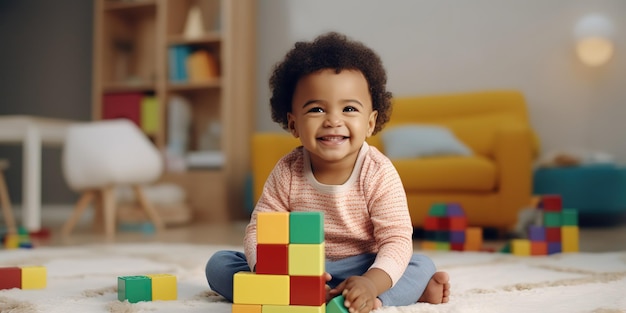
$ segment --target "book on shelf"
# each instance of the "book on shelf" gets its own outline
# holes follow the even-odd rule
[[[176,45],[168,47],[168,72],[169,80],[173,82],[184,82],[188,81],[188,76],[186,62],[187,59],[191,53],[191,47],[187,45]]]
[[[157,133],[160,127],[159,122],[159,109],[157,100],[155,96],[144,96],[141,102],[141,126],[145,134],[153,135]]]

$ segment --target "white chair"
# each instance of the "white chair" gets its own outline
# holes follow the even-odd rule
[[[76,223],[89,203],[93,200],[96,213],[94,220],[96,225],[103,216],[106,238],[113,239],[115,232],[116,204],[115,187],[122,185],[131,185],[140,204],[152,221],[157,231],[163,229],[163,222],[155,210],[147,200],[142,189],[141,185],[153,182],[159,178],[163,170],[163,161],[159,152],[137,126],[127,119],[116,119],[77,124],[73,125],[68,128],[62,156],[62,165],[65,179],[71,189],[82,192],[72,215],[63,227],[62,234],[66,236],[70,234]]]
[[[2,206],[3,213],[8,232],[10,234],[16,234],[17,230],[15,221],[8,192],[6,181],[4,177],[4,170],[8,168],[9,162],[5,160],[0,159],[0,203]]]

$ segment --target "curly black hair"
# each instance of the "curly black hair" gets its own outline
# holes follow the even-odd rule
[[[360,42],[348,39],[345,35],[335,32],[330,32],[319,36],[311,42],[297,42],[292,50],[287,53],[284,59],[275,66],[269,82],[272,95],[270,101],[273,121],[281,125],[283,129],[288,130],[288,122],[287,113],[292,112],[292,98],[299,79],[309,74],[326,69],[334,69],[337,74],[344,70],[358,70],[363,74],[368,84],[373,107],[378,112],[374,134],[381,130],[390,119],[392,108],[391,101],[392,95],[386,88],[387,76],[380,57],[372,50]]]

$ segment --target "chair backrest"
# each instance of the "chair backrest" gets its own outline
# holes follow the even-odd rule
[[[384,147],[380,134],[393,126],[409,124],[430,124],[446,126],[462,141],[472,149],[475,153],[483,155],[490,155],[493,151],[495,139],[498,129],[504,125],[521,125],[530,128],[527,107],[524,97],[520,92],[512,90],[496,90],[478,92],[445,94],[428,96],[400,97],[393,99],[393,112],[390,120],[383,130],[378,134],[368,139],[369,143],[384,151]]]
[[[72,125],[68,129],[63,150],[62,163],[63,172],[67,183],[73,190],[82,190],[120,184],[140,184],[152,182],[159,178],[163,170],[163,162],[162,157],[158,150],[134,123],[125,119],[97,121]]]

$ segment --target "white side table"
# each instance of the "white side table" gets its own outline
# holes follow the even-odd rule
[[[21,143],[23,146],[23,179],[22,202],[22,223],[25,228],[30,231],[39,231],[41,227],[41,155],[42,145],[62,146],[68,126],[77,121],[21,115],[0,115],[0,143]]]

